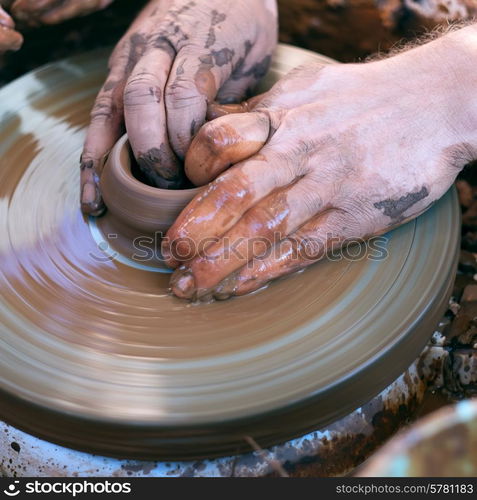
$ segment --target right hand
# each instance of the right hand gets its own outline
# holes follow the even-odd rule
[[[81,201],[83,213],[99,216],[104,209],[99,188],[102,160],[123,132],[125,124],[134,154],[143,173],[152,185],[167,188],[179,188],[183,181],[183,170],[179,160],[183,159],[193,137],[206,120],[207,104],[216,100],[223,102],[237,102],[267,71],[277,40],[278,23],[276,0],[151,0],[118,44],[110,59],[110,73],[95,102],[81,162]]]
[[[193,199],[178,217],[162,241],[162,254],[168,264],[176,269],[171,279],[171,291],[179,297],[192,300],[222,299],[255,291],[277,278],[302,269],[325,257],[330,251],[386,233],[423,213],[449,189],[460,170],[466,165],[477,160],[477,111],[474,103],[477,72],[468,70],[477,60],[477,24],[449,34],[432,42],[383,60],[362,64],[340,64],[324,66],[317,62],[295,68],[269,91],[244,105],[228,108],[232,113],[208,122],[196,136],[187,154],[185,171],[196,185],[211,183]],[[227,106],[215,107],[215,114],[225,113]]]

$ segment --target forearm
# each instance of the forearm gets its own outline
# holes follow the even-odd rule
[[[477,22],[466,27],[442,37],[442,51],[451,73],[451,81],[455,86],[453,94],[455,115],[453,117],[456,121],[455,127],[460,131],[460,133],[467,137],[469,142],[477,151]],[[472,160],[476,159],[475,155]]]
[[[447,34],[426,47],[428,54],[434,66],[441,68],[442,80],[441,85],[443,85],[448,98],[446,102],[449,123],[454,129],[462,141],[461,154],[465,154],[467,163],[477,159],[477,22]]]

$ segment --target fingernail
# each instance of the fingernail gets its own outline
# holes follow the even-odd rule
[[[196,288],[195,284],[195,280],[192,271],[184,267],[181,267],[174,272],[171,278],[170,284],[172,292],[179,298],[187,299],[191,299],[193,296]]]
[[[106,208],[102,200],[98,190],[97,186],[89,182],[86,182],[83,187],[81,197],[81,206],[82,212],[88,215],[95,216],[100,216],[105,212]]]

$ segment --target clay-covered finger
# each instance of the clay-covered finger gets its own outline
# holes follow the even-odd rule
[[[272,193],[246,212],[236,224],[215,243],[210,246],[205,252],[186,265],[176,270],[171,280],[171,288],[173,293],[180,297],[194,300],[208,294],[223,280],[231,275],[250,261],[267,252],[269,248],[283,239],[322,210],[327,208],[328,201],[325,187],[321,193],[315,191],[312,196],[308,195],[310,187],[305,178],[291,185],[280,189]]]
[[[303,269],[315,263],[324,257],[332,250],[340,247],[347,238],[353,237],[358,238],[361,234],[352,234],[349,229],[345,227],[345,221],[340,211],[331,210],[318,215],[289,237],[275,245],[265,256],[250,263],[239,271],[234,278],[234,282],[225,283],[217,288],[217,297],[222,299],[232,295],[242,295],[256,290],[276,279]]]
[[[216,101],[209,104],[207,110],[207,120],[213,120],[226,115],[240,113],[247,113],[252,111],[261,101],[266,94],[260,94],[245,101],[237,103],[226,104]]]
[[[8,51],[14,51],[19,50],[23,42],[23,36],[18,32],[14,30],[15,24],[13,20],[9,14],[0,6],[0,53]]]
[[[313,218],[288,237],[282,240],[269,249],[264,255],[250,262],[216,287],[213,292],[214,299],[222,300],[234,295],[243,295],[259,289],[276,279],[301,270],[315,263],[326,256],[330,251],[339,249],[347,240],[351,245],[361,240],[362,233],[355,223],[339,210],[331,209],[321,213]]]
[[[245,57],[238,62],[233,72],[220,88],[217,95],[217,101],[224,103],[231,103],[238,102],[251,92],[264,77],[268,72],[272,59],[272,54],[263,52],[259,43],[252,45],[247,45]],[[272,47],[277,41],[276,36],[276,32],[273,37],[273,41],[269,39],[266,43],[272,42]]]
[[[221,94],[217,95],[217,100],[209,104],[207,112],[207,119],[212,120],[228,114],[248,112],[256,109],[273,107],[283,109],[292,109],[308,103],[309,95],[305,89],[315,81],[320,70],[326,67],[328,64],[315,64],[305,73],[306,77],[301,76],[302,80],[301,84],[297,85],[294,75],[298,73],[303,74],[303,68],[298,67],[294,69],[283,78],[276,83],[270,90],[239,103],[228,103],[227,100],[221,100]]]
[[[97,96],[91,114],[91,118],[81,159],[80,170],[80,198],[82,211],[86,214],[97,216],[104,212],[105,208],[99,187],[99,181],[105,157],[123,132],[123,113],[122,98],[125,82],[121,79],[122,69],[115,67]]]
[[[192,139],[199,129],[205,123],[208,104],[214,100],[222,83],[228,76],[231,70],[232,59],[235,52],[226,48],[218,52],[204,53],[198,52],[195,47],[179,52],[172,68],[170,78],[166,88],[165,97],[168,120],[168,132],[172,147],[178,156],[183,160],[190,145]]]
[[[139,30],[144,20],[150,18],[155,6],[151,1],[141,12],[135,20],[126,34],[113,51],[109,64],[111,69],[108,77],[97,97],[91,113],[91,119],[82,155],[81,168],[81,206],[84,213],[91,215],[100,215],[105,209],[99,187],[99,180],[104,160],[114,144],[124,132],[124,105],[123,100],[124,90],[128,76],[147,49],[147,40]]]
[[[6,27],[0,24],[0,53],[19,50],[21,47],[23,42],[23,38],[21,34],[14,30]]]
[[[265,144],[270,135],[271,126],[269,116],[264,113],[243,113],[230,116],[224,116],[206,124],[200,130],[193,140],[186,157],[185,164],[185,171],[188,178],[194,185],[199,186],[207,184],[232,165],[249,158],[260,151]]]
[[[217,94],[217,101],[226,104],[238,103],[243,100],[245,96],[250,95],[253,90],[261,79],[252,74],[248,74],[237,78],[232,75],[220,88]]]
[[[259,154],[244,162],[231,167],[208,186],[186,206],[167,233],[162,245],[162,252],[167,264],[171,267],[177,267],[180,262],[187,262],[203,251],[238,222],[245,212],[274,190],[294,182],[297,178],[305,173],[299,165],[283,165],[284,159],[276,157],[265,147]]]
[[[132,148],[140,169],[152,185],[163,188],[179,188],[183,181],[183,172],[179,161],[171,148],[167,131],[166,112],[164,100],[164,91],[174,56],[174,50],[170,47],[152,48],[143,56],[135,67],[127,82],[124,93],[124,112],[127,131]]]
[[[15,24],[11,16],[2,8],[1,3],[0,5],[0,26],[3,26],[7,28],[13,29],[15,26]]]

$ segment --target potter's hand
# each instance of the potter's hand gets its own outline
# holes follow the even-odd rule
[[[16,0],[10,1],[12,14],[15,19],[29,25],[52,24],[57,24],[72,18],[89,14],[107,7],[114,0]]]
[[[367,238],[384,233],[419,215],[446,192],[463,166],[477,157],[477,71],[468,72],[469,61],[477,62],[477,28],[471,27],[445,36],[431,43],[382,61],[360,64],[303,67],[293,71],[269,92],[242,109],[251,111],[221,117],[205,125],[194,139],[186,159],[186,170],[193,181],[203,184],[233,164],[188,205],[168,233],[163,245],[163,254],[173,268],[179,266],[171,280],[172,291],[179,297],[193,299],[208,297],[224,298],[256,290],[273,279],[308,266],[351,238]],[[227,110],[216,106],[215,113]]]
[[[6,0],[0,0],[0,54],[5,52],[18,50],[21,46],[23,41],[23,37],[19,32],[15,31],[15,24],[11,16],[1,7],[9,7],[11,2]]]
[[[131,145],[139,166],[152,185],[170,188],[179,187],[184,179],[179,159],[183,159],[192,138],[205,120],[207,104],[215,99],[228,102],[240,99],[249,87],[253,87],[267,70],[277,37],[276,0],[161,0],[151,2],[140,15],[115,49],[110,61],[110,74],[96,100],[82,158],[82,208],[84,212],[96,215],[103,210],[98,181],[101,159],[113,145],[120,135],[125,122]]]

